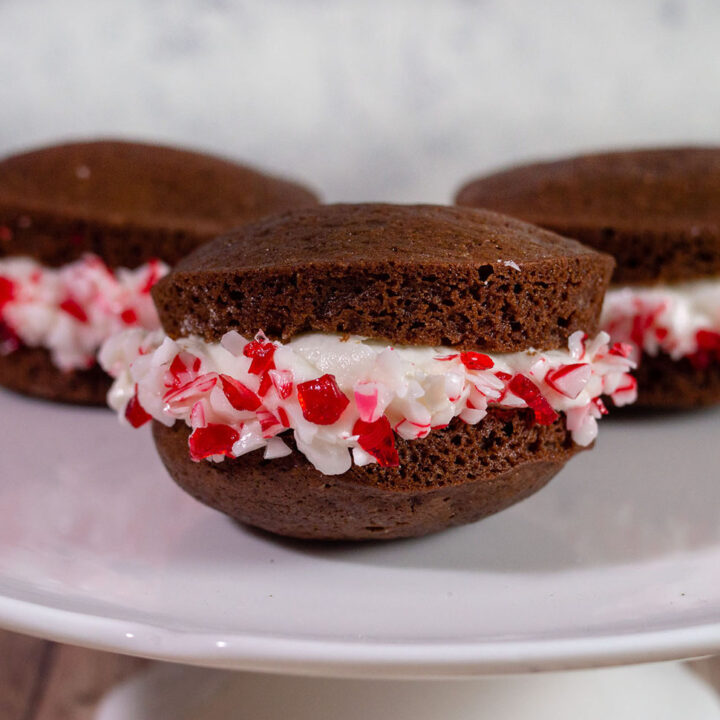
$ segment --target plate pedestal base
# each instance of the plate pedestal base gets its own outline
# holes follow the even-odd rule
[[[712,690],[682,664],[669,664],[471,680],[441,681],[385,681],[306,678],[212,670],[156,663],[146,672],[114,690],[100,707],[96,720],[154,720],[165,716],[177,720],[243,720],[247,718],[307,720],[406,720],[578,720],[676,720],[681,717],[696,720],[716,720],[720,715],[720,703]]]

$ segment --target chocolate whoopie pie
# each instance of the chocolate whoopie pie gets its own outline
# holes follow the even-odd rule
[[[508,213],[612,254],[618,261],[603,313],[602,326],[616,340],[630,345],[639,366],[636,375],[639,385],[638,405],[662,408],[688,408],[720,402],[720,148],[669,148],[606,153],[516,167],[469,182],[456,196],[457,205],[488,208]]]
[[[319,539],[361,539],[415,536],[475,520],[505,508],[538,490],[579,450],[594,442],[598,418],[607,411],[600,395],[611,395],[617,404],[634,400],[623,348],[607,346],[607,334],[595,336],[603,297],[613,268],[613,259],[565,238],[499,214],[459,208],[372,204],[322,206],[278,214],[220,237],[189,255],[152,290],[164,330],[148,334],[133,329],[105,343],[100,362],[117,379],[109,396],[112,406],[135,427],[151,420],[159,454],[174,480],[197,499],[239,520],[282,535]]]
[[[15,391],[63,402],[104,404],[110,381],[96,364],[95,357],[101,343],[114,332],[128,326],[157,327],[159,322],[149,294],[150,287],[177,261],[199,245],[226,230],[275,211],[316,204],[316,197],[308,189],[223,159],[175,148],[118,141],[94,141],[52,146],[0,160],[0,384]]]

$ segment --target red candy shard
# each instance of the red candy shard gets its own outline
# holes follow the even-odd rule
[[[138,316],[134,309],[130,308],[123,310],[120,316],[123,322],[128,325],[132,325],[137,324],[138,320]]]
[[[513,377],[508,386],[510,391],[514,394],[519,397],[533,410],[536,422],[541,425],[549,425],[555,422],[559,417],[558,413],[554,410],[540,392],[539,388],[526,376],[520,374]]]
[[[287,399],[292,394],[293,384],[293,373],[288,370],[281,370],[271,369],[268,374],[272,382],[280,399]]]
[[[15,283],[10,279],[4,276],[0,276],[0,310],[1,312],[5,305],[12,301],[15,297]]]
[[[261,406],[261,399],[251,390],[246,386],[228,375],[221,374],[220,377],[223,392],[234,409],[241,411],[254,411]]]
[[[707,330],[699,330],[696,335],[696,341],[699,349],[704,350],[716,351],[720,352],[720,332],[716,332]]]
[[[290,422],[289,417],[286,411],[283,407],[278,407],[277,410],[278,416],[280,421],[285,428],[290,428]]]
[[[201,364],[201,359],[186,352],[182,352],[175,356],[169,368],[170,382],[166,379],[165,384],[170,387],[177,388],[191,380],[193,376],[200,370]]]
[[[545,382],[557,392],[571,399],[575,399],[582,391],[589,380],[592,372],[589,365],[582,363],[562,365],[548,372],[545,377]]]
[[[169,369],[169,372],[171,376],[171,387],[178,387],[189,379],[185,377],[188,372],[186,365],[179,354],[174,357]]]
[[[269,372],[265,372],[262,376],[259,388],[258,393],[261,397],[264,397],[273,385]]]
[[[273,359],[276,347],[273,343],[263,339],[256,339],[246,344],[243,350],[243,355],[252,359],[249,371],[252,374],[261,375],[275,367]]]
[[[317,425],[330,425],[337,421],[349,403],[349,400],[339,388],[333,375],[325,374],[319,378],[301,383],[297,385],[298,399],[305,419]]]
[[[151,420],[151,415],[147,413],[140,403],[137,394],[137,388],[135,393],[128,403],[125,409],[125,417],[133,428],[139,428]]]
[[[696,335],[696,340],[698,347],[697,351],[688,357],[695,369],[700,371],[707,370],[713,363],[720,363],[720,333],[707,330],[699,330]]]
[[[85,311],[75,299],[71,297],[67,297],[59,306],[61,310],[62,310],[80,322],[85,324],[88,320],[88,317]]]
[[[386,416],[382,416],[374,422],[370,423],[358,419],[353,427],[353,435],[358,435],[358,443],[362,449],[376,459],[379,465],[383,467],[399,467],[399,456],[395,444],[392,429]]]
[[[469,351],[460,353],[461,362],[470,370],[486,370],[494,367],[494,361],[487,355],[477,352]]]
[[[190,436],[188,441],[191,459],[196,462],[211,456],[220,455],[232,458],[232,447],[239,438],[239,432],[227,425],[211,423],[204,427],[196,428]]]
[[[507,382],[512,379],[512,375],[508,373],[500,371],[494,373],[496,377],[504,382]]]

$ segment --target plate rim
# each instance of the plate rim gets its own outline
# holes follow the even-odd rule
[[[588,636],[583,638],[548,639],[527,641],[448,643],[423,643],[324,639],[299,639],[288,636],[233,633],[225,634],[180,631],[154,624],[124,621],[116,618],[68,610],[0,595],[0,625],[8,630],[63,643],[157,660],[225,669],[333,678],[401,679],[461,678],[594,668],[653,662],[687,660],[720,653],[720,622],[691,625],[681,628]]]

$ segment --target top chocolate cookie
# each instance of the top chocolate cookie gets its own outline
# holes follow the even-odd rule
[[[289,211],[246,226],[204,245],[185,259],[153,289],[153,295],[164,329],[172,338],[194,334],[215,342],[231,329],[249,337],[262,329],[269,337],[286,340],[306,331],[356,334],[400,344],[453,346],[499,352],[562,347],[574,331],[596,332],[601,304],[613,267],[612,258],[557,235],[495,213],[462,208],[376,204],[345,205],[341,204]]]
[[[720,148],[669,148],[599,154],[516,167],[475,180],[462,188],[455,199],[458,205],[487,208],[507,213],[571,237],[614,255],[618,263],[613,281],[622,284],[693,279],[720,274]]]
[[[47,265],[63,265],[90,251],[99,255],[110,266],[135,267],[156,256],[171,265],[201,243],[230,228],[275,211],[315,204],[317,197],[303,186],[275,178],[225,159],[169,147],[117,141],[96,141],[53,146],[0,160],[0,250],[0,256],[25,254]]]

